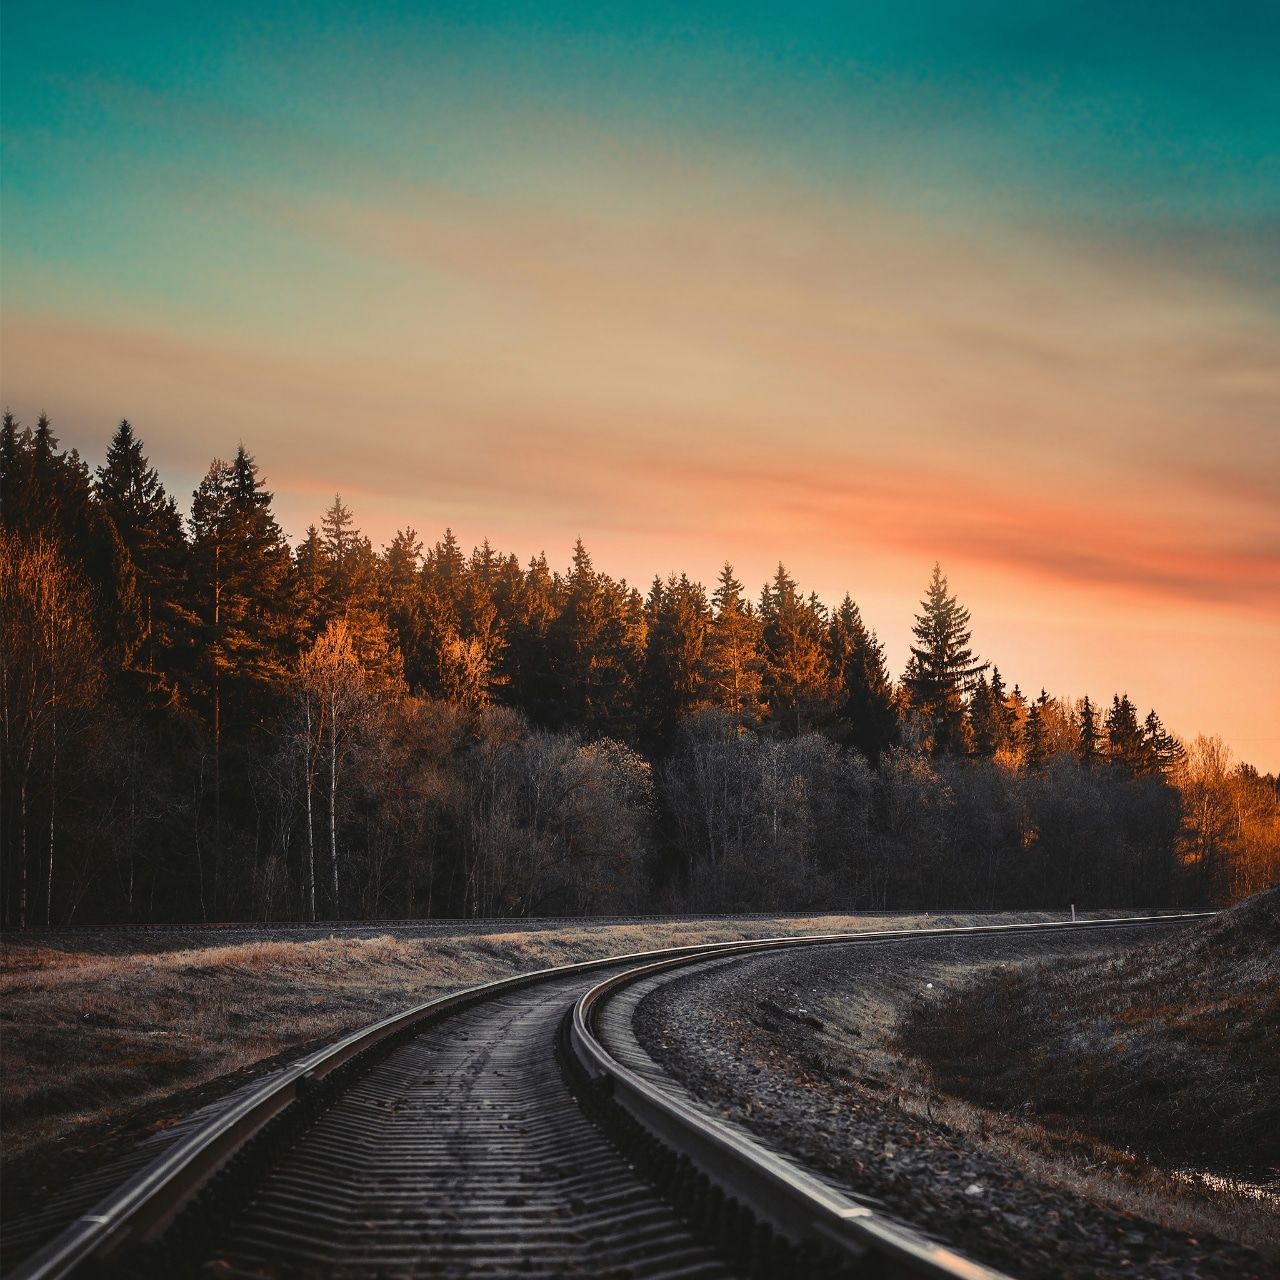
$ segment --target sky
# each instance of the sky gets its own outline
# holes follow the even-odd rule
[[[1260,769],[1280,771],[1280,9],[1272,3],[904,1],[888,4],[279,4],[7,3],[3,16],[0,397],[27,423],[47,409],[63,442],[97,464],[118,419],[128,417],[181,503],[212,459],[245,442],[265,473],[284,529],[296,540],[339,491],[377,545],[403,526],[565,563],[579,534],[600,568],[641,585],[674,570],[711,582],[726,557],[754,589],[778,563],[832,604],[849,590],[901,671],[918,602],[936,559],[973,617],[974,648],[1027,690],[1107,700],[1122,689],[1185,737],[1215,733]]]

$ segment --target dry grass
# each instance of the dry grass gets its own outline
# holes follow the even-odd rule
[[[1121,1152],[1133,1150],[1165,1164],[1276,1176],[1280,1171],[1280,895],[1280,888],[1255,897],[1231,912],[1101,963],[1079,961],[991,971],[909,1020],[902,1032],[902,1046],[928,1062],[939,1087],[979,1105],[1033,1117],[1046,1127],[1080,1131]]]
[[[208,944],[173,950],[102,951],[114,944],[111,934],[89,938],[90,951],[9,941],[0,952],[0,1099],[4,1120],[4,1170],[105,1124],[116,1124],[160,1099],[336,1035],[436,995],[514,973],[646,949],[787,933],[807,933],[938,923],[936,918],[823,917],[637,925],[587,925],[535,932],[410,936],[323,937],[263,930],[261,941]],[[116,945],[140,945],[126,934]]]
[[[925,1061],[903,1052],[901,1034],[905,1023],[928,1024],[939,1043],[946,1037],[933,1020],[934,1011],[996,969],[1009,973],[1031,953],[1038,963],[1070,964],[1094,971],[1115,959],[1118,939],[1112,935],[1075,935],[989,939],[978,949],[951,943],[865,951],[848,961],[847,982],[831,982],[831,972],[810,974],[802,967],[768,994],[742,998],[736,1015],[749,1029],[734,1034],[766,1072],[781,1070],[783,1078],[829,1100],[832,1117],[856,1117],[869,1108],[878,1115],[911,1117],[908,1128],[928,1142],[942,1136],[941,1147],[980,1151],[1010,1173],[1009,1183],[1039,1188],[1046,1207],[1054,1201],[1043,1189],[1054,1188],[1134,1218],[1135,1231],[1148,1221],[1205,1242],[1215,1238],[1255,1250],[1272,1265],[1280,1261],[1280,1221],[1275,1200],[1261,1200],[1237,1186],[1206,1186],[1101,1142],[1073,1127],[1042,1124],[1036,1116],[986,1107],[944,1093]],[[885,1140],[832,1121],[832,1151],[840,1152],[828,1170],[845,1179],[851,1167],[867,1178],[865,1143],[879,1151]],[[765,1134],[788,1150],[794,1138],[779,1138],[765,1112]],[[1183,929],[1170,936],[1169,947],[1186,949],[1188,934]],[[985,1047],[988,1061],[1000,1059],[1002,1044],[993,1040]],[[1057,1269],[1057,1262],[1030,1271],[1047,1274]],[[840,1151],[850,1132],[861,1139]],[[755,1028],[767,1033],[760,1042],[752,1041]],[[870,1190],[881,1194],[871,1174]]]
[[[1222,916],[1119,954],[1043,959],[1034,964],[951,965],[912,979],[906,986],[833,1001],[821,1010],[828,1029],[822,1043],[839,1070],[857,1062],[903,1110],[938,1122],[1033,1178],[1178,1230],[1233,1240],[1280,1261],[1276,1165],[1280,1158],[1280,1019],[1280,894],[1274,891]],[[1273,1187],[1269,1194],[1246,1182],[1203,1183],[1178,1171],[1183,1166],[1232,1171]]]

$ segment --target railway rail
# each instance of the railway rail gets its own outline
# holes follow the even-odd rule
[[[992,1277],[996,1274],[832,1188],[739,1132],[702,1113],[662,1081],[617,1057],[601,1028],[611,1004],[631,986],[685,965],[783,948],[881,944],[903,939],[1165,925],[1206,912],[1070,922],[866,931],[687,946],[574,964],[492,982],[416,1006],[307,1055],[196,1126],[16,1270],[13,1280],[57,1280],[72,1276],[161,1276],[625,1275],[637,1277],[838,1276]]]

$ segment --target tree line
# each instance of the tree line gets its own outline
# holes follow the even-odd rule
[[[780,566],[753,599],[726,562],[711,592],[685,575],[655,578],[645,592],[597,569],[581,540],[564,572],[481,545],[466,553],[450,531],[429,547],[409,528],[377,551],[339,496],[295,547],[284,537],[255,459],[243,448],[211,463],[183,516],[125,420],[95,469],[60,444],[47,416],[28,428],[6,413],[0,438],[0,838],[0,912],[7,927],[75,922],[573,913],[606,911],[1102,905],[1231,900],[1280,875],[1280,792],[1275,779],[1233,762],[1216,738],[1185,745],[1120,692],[1106,705],[1024,693],[973,652],[970,617],[936,565],[921,603],[906,671],[894,680],[882,645],[849,595],[831,609]]]

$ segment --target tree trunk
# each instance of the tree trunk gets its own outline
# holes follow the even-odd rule
[[[28,840],[27,773],[25,769],[19,788],[19,806],[20,816],[19,839],[19,886],[18,923],[20,929],[26,929],[28,922],[27,914],[28,894]]]
[[[193,834],[197,864],[198,888],[202,922],[208,924],[208,913],[206,903],[203,858],[203,850],[200,834],[200,820],[202,804],[204,796],[204,772],[205,754],[200,752],[200,767],[195,802],[192,808],[193,816]]]
[[[305,781],[308,854],[308,876],[309,918],[313,923],[316,919],[316,895],[315,850],[313,808],[314,777],[315,773],[312,749],[312,719],[310,702],[305,706],[306,740],[305,755],[306,777]]]
[[[52,928],[52,898],[55,846],[55,820],[56,814],[58,750],[56,704],[56,685],[55,683],[54,704],[51,732],[50,795],[48,841],[48,861],[46,887],[46,928]]]
[[[221,849],[222,836],[221,821],[221,666],[219,661],[221,593],[220,562],[220,546],[215,546],[214,563],[214,601],[213,692],[214,778],[214,807],[213,892],[214,912],[218,912],[219,898]]]
[[[338,731],[336,721],[336,704],[331,703],[330,714],[330,777],[329,800],[329,837],[334,908],[335,919],[340,917],[339,871],[336,838],[336,796]]]

